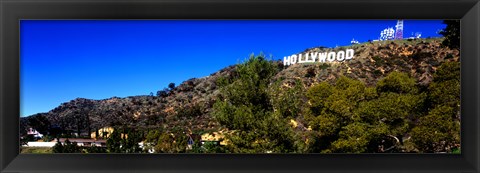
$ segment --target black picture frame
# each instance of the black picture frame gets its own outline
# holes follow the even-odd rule
[[[480,171],[479,95],[479,80],[480,4],[478,0],[318,0],[201,0],[143,0],[137,1],[123,0],[117,1],[97,0],[0,0],[0,39],[0,168],[0,172],[393,172],[438,172],[475,173]],[[53,154],[47,155],[25,154],[19,155],[19,68],[19,19],[461,19],[461,74],[462,154],[309,154],[148,154]]]

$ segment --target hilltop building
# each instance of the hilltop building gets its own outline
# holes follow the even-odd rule
[[[351,42],[351,44],[359,44],[359,41],[358,41],[353,38]]]
[[[40,139],[38,138],[43,138],[43,134],[40,133],[36,130],[32,128],[29,128],[27,131],[27,135],[31,135],[35,138]]]

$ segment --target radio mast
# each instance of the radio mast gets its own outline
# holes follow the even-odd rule
[[[395,40],[402,40],[403,38],[403,20],[398,20],[397,22],[395,36]]]

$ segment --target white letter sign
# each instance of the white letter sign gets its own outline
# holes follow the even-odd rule
[[[283,60],[283,63],[285,66],[294,64],[299,63],[312,63],[317,61],[318,58],[318,62],[325,63],[326,61],[331,62],[337,61],[340,62],[352,59],[354,56],[354,50],[352,49],[346,49],[345,51],[341,50],[337,52],[313,52],[302,54],[296,54],[289,56],[285,56]]]

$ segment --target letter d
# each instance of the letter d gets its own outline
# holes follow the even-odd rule
[[[351,59],[354,57],[354,50],[352,49],[347,49],[346,52],[346,57],[345,58],[346,60]]]

